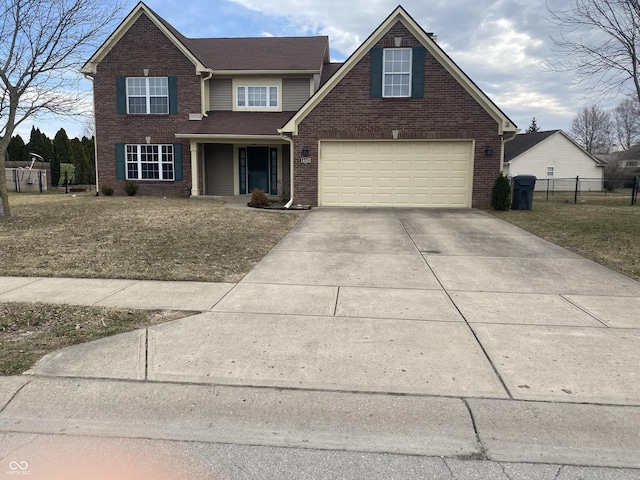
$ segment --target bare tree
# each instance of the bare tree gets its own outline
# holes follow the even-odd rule
[[[554,46],[554,53],[547,63],[555,71],[574,72],[576,81],[590,86],[592,90],[607,94],[618,93],[631,82],[634,89],[634,96],[640,104],[639,53],[640,55],[640,6],[638,0],[573,0],[569,6],[554,10],[547,5],[550,13],[549,19],[556,28],[556,34],[551,36]]]
[[[111,28],[123,8],[119,0],[0,0],[0,218],[10,216],[5,169],[5,152],[16,127],[29,118],[50,113],[58,115],[77,115],[86,109],[77,85],[80,78],[79,69],[83,63],[99,45],[106,31]]]
[[[572,121],[571,134],[575,141],[583,147],[588,152],[593,154],[598,153],[607,153],[611,144],[611,122],[609,113],[601,107],[597,105],[593,105],[580,111]]]
[[[633,97],[628,97],[616,107],[613,112],[613,124],[618,142],[621,147],[626,150],[640,141],[640,107]]]

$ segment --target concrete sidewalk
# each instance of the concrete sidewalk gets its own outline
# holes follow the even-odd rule
[[[640,284],[481,212],[415,209],[315,209],[238,284],[0,277],[0,301],[32,301],[201,311],[196,316],[51,353],[24,376],[0,379],[0,432],[92,435],[476,458],[505,462],[526,462],[640,468]]]

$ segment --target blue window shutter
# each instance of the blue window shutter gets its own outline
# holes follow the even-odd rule
[[[182,148],[182,144],[176,143],[178,144],[173,144],[174,164],[174,177],[175,181],[182,181],[184,177],[183,176],[183,165]]]
[[[115,143],[116,157],[116,176],[117,180],[126,180],[125,169],[125,148],[123,143]]]
[[[382,86],[383,64],[383,48],[371,48],[370,55],[370,98],[382,98]]]
[[[117,107],[117,114],[127,114],[127,109],[126,86],[126,77],[122,76],[118,76],[116,79],[116,85]]]
[[[177,87],[177,77],[173,76],[169,76],[168,79],[169,101],[169,114],[178,114]]]
[[[424,98],[424,73],[425,51],[425,47],[415,47],[412,52],[412,77],[411,94],[412,98]]]
[[[277,156],[278,150],[275,148],[270,148],[270,194],[277,195],[278,191],[277,182],[277,160],[278,160]]]
[[[239,149],[239,168],[240,190],[240,194],[246,194],[247,192],[246,178],[247,160],[247,149],[243,147]]]

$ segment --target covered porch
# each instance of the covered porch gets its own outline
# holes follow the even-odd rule
[[[186,131],[176,134],[177,138],[189,139],[190,145],[191,175],[191,196],[238,197],[250,196],[254,189],[261,189],[270,197],[286,198],[291,193],[291,149],[289,141],[276,132],[285,123],[291,114],[287,112],[283,113],[236,112],[210,112],[208,117],[190,122]]]

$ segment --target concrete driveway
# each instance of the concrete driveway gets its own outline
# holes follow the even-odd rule
[[[370,435],[359,413],[366,405],[377,431],[393,432],[388,451],[441,455],[487,455],[494,460],[569,462],[589,465],[598,454],[602,465],[640,466],[640,380],[640,284],[480,211],[464,210],[319,208],[312,211],[237,285],[145,282],[123,282],[92,297],[78,286],[74,291],[96,304],[128,307],[197,308],[206,312],[170,323],[57,352],[43,359],[30,373],[36,376],[160,381],[154,395],[173,397],[176,383],[198,388],[226,386],[235,392],[225,405],[231,405],[244,389],[254,389],[255,401],[274,406],[276,401],[289,405],[290,410],[279,410],[289,423],[303,417],[316,429],[322,428],[303,413],[305,405],[313,404],[320,412],[317,422],[341,421],[334,428]],[[368,449],[351,436],[348,442],[315,440],[320,448]],[[50,385],[36,384],[20,392],[28,405],[28,394],[38,399]],[[129,387],[121,395],[142,395],[143,386]],[[0,294],[0,302],[20,294],[20,288]],[[264,387],[284,389],[281,395],[272,397]],[[435,449],[427,443],[448,438]],[[585,418],[590,418],[592,429],[583,429]],[[11,416],[11,404],[2,413]]]
[[[212,310],[217,312],[252,313],[252,317],[219,316],[250,359],[268,355],[266,364],[240,362],[247,370],[233,368],[219,374],[226,380],[244,380],[242,370],[271,384],[422,394],[622,404],[640,404],[640,387],[635,366],[640,365],[640,284],[486,214],[472,210],[378,209],[320,209],[312,212]],[[260,340],[253,349],[237,324],[248,320]],[[264,344],[281,344],[277,355],[263,353]],[[184,363],[175,367],[184,372]]]

